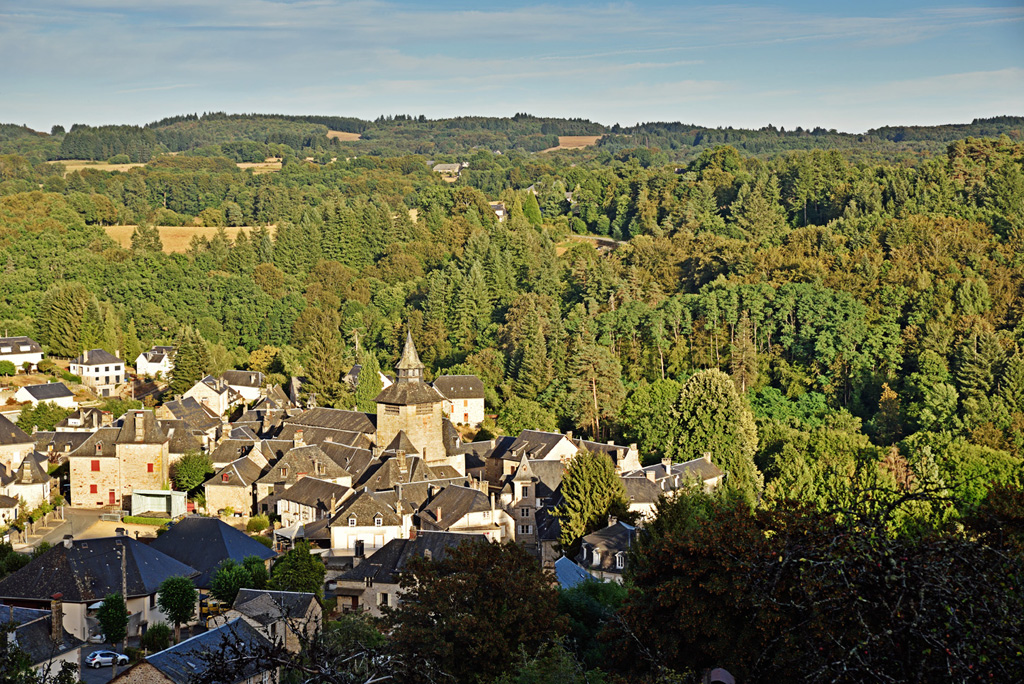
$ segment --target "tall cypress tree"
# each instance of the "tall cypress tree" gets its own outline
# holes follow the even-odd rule
[[[358,384],[354,396],[357,409],[368,413],[376,411],[375,397],[383,390],[383,384],[380,378],[380,366],[375,354],[367,349],[361,349],[357,357],[361,367]]]
[[[562,478],[560,490],[563,500],[553,512],[560,522],[560,542],[566,551],[579,539],[589,533],[604,526],[609,513],[622,517],[628,512],[629,500],[621,479],[616,475],[614,466],[608,455],[581,450],[575,454],[566,468]]]

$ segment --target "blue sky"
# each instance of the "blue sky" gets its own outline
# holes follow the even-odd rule
[[[1024,5],[1020,2],[808,2],[729,4],[677,2],[587,3],[295,0],[0,0],[0,122],[23,123],[43,131],[55,124],[143,123],[176,114],[209,111],[329,114],[374,118],[382,113],[424,114],[432,118],[467,114],[505,116],[516,113],[587,118],[607,124],[662,120],[713,126],[820,126],[853,132],[888,124],[938,124],[1004,114],[1024,115]]]

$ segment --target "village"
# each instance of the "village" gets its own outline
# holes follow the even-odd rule
[[[130,409],[115,418],[78,397],[120,397],[127,386],[173,376],[175,348],[155,347],[130,362],[101,349],[86,350],[68,364],[80,387],[55,382],[20,387],[7,407],[51,402],[73,411],[51,431],[24,431],[0,413],[0,520],[9,525],[27,510],[46,510],[46,516],[7,533],[16,551],[36,552],[29,563],[0,580],[0,610],[15,623],[14,636],[41,672],[65,661],[80,667],[86,682],[107,681],[116,667],[93,673],[86,668],[129,663],[128,656],[106,644],[97,616],[106,595],[121,593],[128,609],[127,639],[137,644],[152,624],[172,621],[162,612],[157,592],[168,577],[189,577],[197,591],[194,618],[185,625],[194,636],[156,653],[138,654],[115,681],[167,681],[184,684],[196,673],[180,669],[181,658],[220,639],[282,641],[292,649],[336,614],[365,613],[376,617],[403,601],[398,577],[412,557],[438,559],[467,540],[520,544],[561,588],[589,581],[621,582],[637,527],[653,514],[659,497],[692,485],[711,492],[725,477],[708,455],[686,463],[660,462],[644,467],[636,444],[597,443],[566,433],[530,430],[480,441],[462,441],[485,421],[484,383],[474,375],[441,375],[428,384],[411,333],[391,377],[381,374],[375,414],[316,406],[312,396],[302,401],[301,378],[270,387],[260,371],[234,370],[203,378],[182,395]],[[605,526],[573,542],[579,552],[566,557],[558,514],[564,470],[582,452],[608,458],[629,497],[629,523],[609,515]],[[214,576],[221,566],[255,557],[269,569],[278,557],[299,546],[310,549],[327,568],[320,594],[241,589],[232,605],[223,605],[210,594]],[[214,471],[192,497],[169,486],[176,463],[196,452],[207,455]],[[0,358],[29,374],[44,360],[40,345],[24,337],[0,339]],[[352,387],[359,383],[358,365],[344,377]]]

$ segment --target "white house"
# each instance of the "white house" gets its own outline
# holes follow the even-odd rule
[[[391,540],[405,537],[411,524],[411,516],[403,516],[385,501],[384,497],[364,490],[347,499],[330,522],[331,544],[333,553],[355,554],[357,546],[363,550],[367,556],[379,549]]]
[[[101,396],[106,397],[112,396],[117,386],[125,381],[125,365],[123,360],[102,349],[92,349],[84,352],[79,356],[71,360],[69,367],[70,372],[81,377],[84,385],[93,389]]]
[[[72,392],[62,383],[54,383],[25,386],[18,390],[15,395],[15,400],[22,403],[30,402],[34,406],[41,402],[49,402],[64,408],[73,410],[77,408],[77,403]]]
[[[484,387],[482,381],[477,376],[469,375],[445,375],[437,378],[431,385],[444,396],[443,410],[453,423],[477,426],[483,422],[485,416],[484,409]]]
[[[155,346],[148,351],[142,353],[137,357],[135,364],[138,375],[153,377],[169,378],[173,370],[173,359],[175,351],[174,347],[166,346]]]
[[[265,377],[262,372],[252,371],[230,370],[224,372],[221,377],[227,384],[232,389],[239,393],[246,403],[250,403],[260,398],[263,394],[262,387],[265,381]]]
[[[35,370],[43,355],[41,346],[29,337],[0,337],[0,361],[10,361],[20,371],[25,363],[29,363],[32,370]]]

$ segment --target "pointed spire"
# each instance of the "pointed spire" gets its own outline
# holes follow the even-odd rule
[[[396,367],[399,382],[417,382],[421,381],[424,367],[418,355],[410,332],[408,332],[402,355]]]

